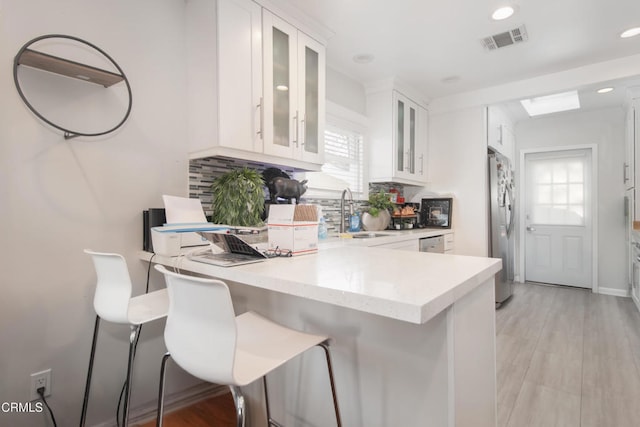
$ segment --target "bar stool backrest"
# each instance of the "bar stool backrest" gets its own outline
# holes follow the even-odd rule
[[[165,275],[169,298],[169,307],[164,335],[165,344],[174,361],[186,371],[198,378],[214,383],[223,384],[232,384],[236,382],[234,375],[234,365],[237,335],[235,315],[229,290],[226,284],[219,280],[174,274],[159,264],[154,267]]]
[[[94,297],[94,308],[98,316],[103,319],[111,322],[123,324],[129,324],[128,312],[132,291],[132,285],[127,265],[125,260],[121,255],[112,253],[100,253],[89,250],[83,251],[91,256],[95,267],[97,278],[96,290]]]

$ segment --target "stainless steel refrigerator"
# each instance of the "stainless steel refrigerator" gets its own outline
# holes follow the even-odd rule
[[[489,257],[502,258],[502,270],[496,274],[495,293],[496,304],[501,304],[511,296],[514,277],[515,235],[514,228],[515,209],[513,171],[509,159],[496,152],[489,151],[488,157],[489,177]]]

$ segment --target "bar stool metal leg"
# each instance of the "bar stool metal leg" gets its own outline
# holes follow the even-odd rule
[[[84,427],[86,422],[86,417],[88,405],[92,375],[94,361],[98,334],[100,321],[100,317],[96,315],[94,327],[90,357],[84,394],[82,410],[80,423],[80,427]]]
[[[128,427],[129,421],[130,399],[131,395],[133,367],[134,363],[135,353],[136,339],[140,329],[140,325],[131,325],[131,327],[128,367],[127,371],[125,400],[124,402],[123,427]]]
[[[236,409],[237,418],[236,425],[238,427],[245,427],[246,409],[246,402],[242,393],[239,387],[229,385],[229,388],[231,392],[234,402]]]
[[[277,427],[281,427],[283,426],[271,418],[268,393],[267,381],[266,376],[262,376],[264,392],[265,400],[265,404],[268,426],[269,427],[273,426]]]
[[[166,369],[166,365],[170,357],[170,353],[167,352],[162,358],[159,388],[158,405],[156,425],[158,427],[162,427],[163,422],[164,400],[165,385]]]
[[[318,344],[318,346],[322,347],[325,353],[327,364],[328,371],[331,387],[333,401],[337,424],[337,427],[342,427],[341,419],[335,386],[332,364],[331,359],[329,348],[328,341]]]

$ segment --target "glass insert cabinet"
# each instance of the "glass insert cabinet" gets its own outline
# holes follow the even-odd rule
[[[263,9],[263,25],[264,103],[264,153],[284,157],[290,157],[310,162],[322,163],[323,148],[325,81],[325,49],[321,44],[283,20]]]
[[[367,91],[367,110],[370,117],[371,129],[370,182],[395,182],[414,185],[423,185],[428,181],[427,172],[427,127],[428,117],[426,108],[422,105],[403,93],[390,87],[385,87]]]

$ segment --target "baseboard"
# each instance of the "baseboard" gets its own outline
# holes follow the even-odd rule
[[[220,385],[208,383],[202,383],[185,390],[165,396],[164,412],[166,414],[191,405],[207,398],[228,392],[228,387]],[[138,408],[132,408],[129,417],[131,427],[137,424],[143,424],[155,419],[157,410],[157,401],[154,400]],[[93,426],[94,427],[112,427],[116,426],[116,421],[114,417],[113,419]]]
[[[598,291],[599,294],[615,296],[622,297],[630,297],[629,291],[627,290],[620,289],[616,288],[608,288],[600,287],[599,286]]]

